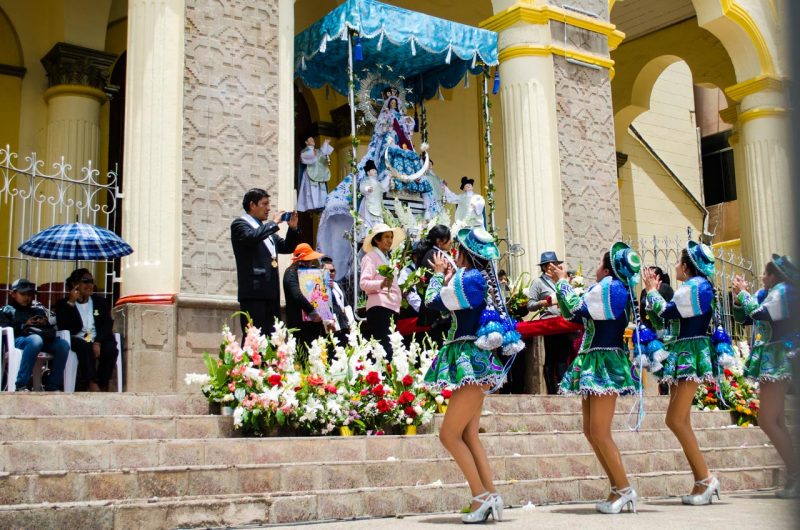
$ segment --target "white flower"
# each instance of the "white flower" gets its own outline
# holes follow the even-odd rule
[[[441,395],[437,395],[435,398],[436,403],[440,405],[443,404],[444,400],[444,397]]]
[[[234,411],[233,415],[234,425],[236,427],[240,427],[242,424],[242,419],[244,411],[244,410],[241,406],[237,406]]]
[[[409,417],[408,417],[405,422],[407,425],[411,425],[413,423],[413,419]]]
[[[423,408],[418,404],[413,407],[416,414],[419,415],[423,413]]]
[[[196,384],[205,385],[210,383],[210,377],[208,374],[188,373],[185,376],[185,384],[188,385]]]
[[[233,394],[232,393],[228,393],[220,400],[223,402],[229,402],[234,401],[235,398]]]
[[[243,375],[248,378],[255,381],[261,382],[263,379],[259,373],[259,369],[252,367],[248,367],[245,371]]]

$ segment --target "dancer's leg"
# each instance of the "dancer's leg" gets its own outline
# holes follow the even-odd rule
[[[671,386],[670,399],[665,422],[667,426],[675,435],[682,447],[693,473],[695,481],[705,480],[709,475],[709,471],[699,447],[691,422],[691,408],[693,399],[699,384],[698,382],[683,380]],[[692,491],[692,495],[703,493],[707,487],[695,484]]]
[[[611,434],[611,426],[615,412],[616,394],[598,396],[594,395],[589,395],[590,405],[590,435],[599,452],[602,456],[608,468],[609,480],[617,489],[623,489],[630,486],[626,475],[619,450],[614,441]],[[615,500],[619,495],[612,495],[608,500]]]
[[[467,426],[473,418],[476,408],[483,399],[483,389],[476,385],[466,385],[455,390],[450,400],[439,434],[440,441],[453,457],[466,479],[470,488],[473,497],[486,491],[483,484],[474,459],[472,453],[462,437]],[[479,507],[481,503],[473,503],[472,510]]]
[[[591,423],[591,401],[587,398],[581,399],[582,406],[583,428],[583,432],[592,449],[601,465],[609,480],[612,488],[617,487],[611,479],[611,476],[609,468],[601,452],[600,452],[591,435],[591,431],[590,427]]]
[[[494,493],[496,491],[493,481],[493,473],[489,463],[485,449],[480,440],[479,435],[480,419],[484,398],[482,394],[472,417],[467,425],[462,436],[462,440],[467,446],[474,460],[484,491],[489,491]]]
[[[760,386],[760,407],[758,417],[758,425],[767,435],[784,462],[788,476],[792,476],[797,474],[800,470],[798,466],[797,455],[792,445],[791,437],[785,423],[785,399],[788,383],[782,381],[768,382],[761,381]]]

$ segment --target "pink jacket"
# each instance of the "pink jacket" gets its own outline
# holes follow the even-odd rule
[[[378,306],[386,308],[399,313],[401,302],[401,292],[398,283],[399,270],[395,275],[391,288],[387,289],[381,285],[385,278],[379,274],[377,270],[379,266],[385,264],[384,259],[377,249],[373,249],[362,257],[361,268],[361,274],[359,283],[361,290],[367,293],[367,309]]]

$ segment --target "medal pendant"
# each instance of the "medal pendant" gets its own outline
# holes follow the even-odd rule
[[[272,268],[277,268],[278,266],[278,261],[276,259],[272,259],[271,264]]]

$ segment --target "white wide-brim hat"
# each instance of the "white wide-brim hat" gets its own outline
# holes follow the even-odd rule
[[[405,238],[405,231],[400,227],[393,228],[384,223],[376,223],[371,229],[364,239],[362,246],[365,253],[373,250],[372,240],[377,235],[387,232],[392,232],[394,235],[391,250],[395,249],[401,245]]]

